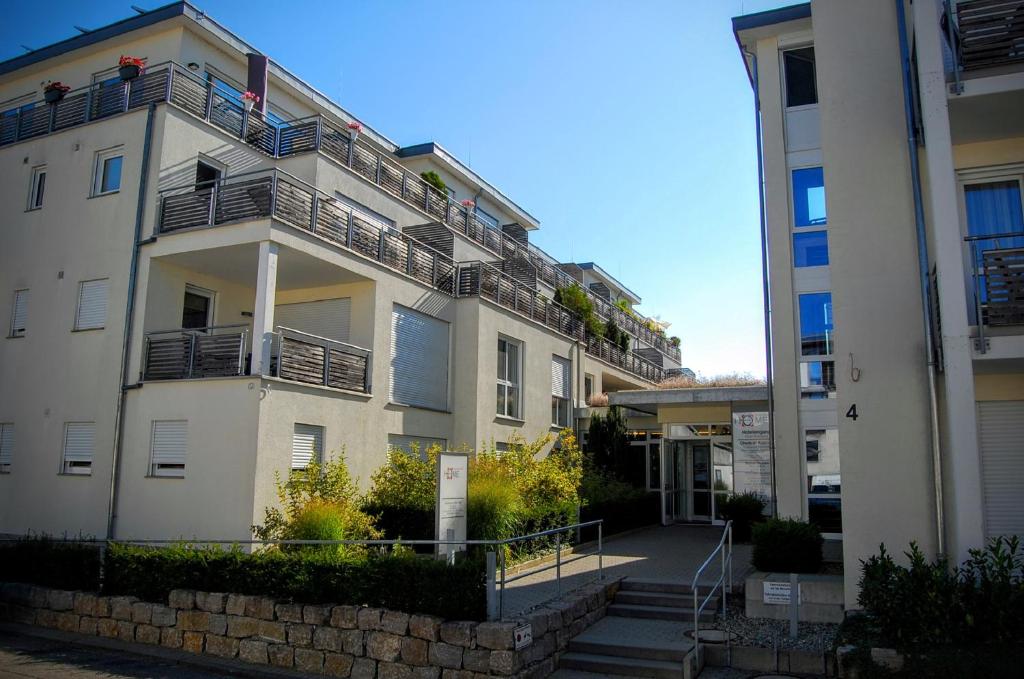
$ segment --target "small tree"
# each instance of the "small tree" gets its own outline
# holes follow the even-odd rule
[[[427,171],[421,172],[421,177],[429,184],[437,189],[442,195],[446,197],[448,196],[447,185],[443,180],[436,172],[431,170],[432,171]]]

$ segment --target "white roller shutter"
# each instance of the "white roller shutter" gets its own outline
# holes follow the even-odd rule
[[[571,394],[571,362],[564,358],[557,356],[552,356],[551,370],[552,382],[552,395],[564,399],[569,399]]]
[[[22,289],[15,292],[12,316],[12,320],[10,332],[11,336],[23,336],[26,330],[27,318],[28,289]]]
[[[86,474],[91,473],[91,465],[93,457],[95,426],[94,422],[74,422],[66,424],[63,457],[63,472],[70,473]]]
[[[323,427],[313,425],[296,423],[294,426],[291,469],[295,470],[304,469],[314,460],[318,461],[322,460],[323,446]]]
[[[153,421],[151,446],[152,462],[152,475],[157,476],[184,476],[187,447],[187,421],[182,420],[174,421]]]
[[[78,305],[75,327],[77,330],[103,328],[106,323],[109,279],[100,279],[89,281],[83,281],[80,286]]]
[[[0,426],[0,472],[6,472],[10,471],[13,457],[14,433],[14,425],[11,423],[2,423]]]
[[[449,332],[448,323],[422,313],[397,305],[393,308],[390,377],[390,400],[396,403],[447,411]]]
[[[981,454],[986,536],[991,537],[1002,535],[1013,535],[1024,536],[1024,401],[978,402],[978,419]]]
[[[337,298],[310,302],[276,305],[275,310],[275,325],[289,328],[314,335],[342,342],[349,342],[350,330],[351,298]]]

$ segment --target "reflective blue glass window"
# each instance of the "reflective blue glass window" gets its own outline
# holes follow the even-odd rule
[[[827,355],[833,353],[833,326],[831,293],[814,293],[798,295],[801,342],[801,353],[806,356]]]
[[[794,169],[792,176],[794,222],[797,227],[826,224],[825,190],[823,172],[821,167]]]
[[[1008,248],[1024,247],[1024,237],[1008,237],[1000,234],[1024,232],[1024,212],[1022,208],[1021,189],[1017,180],[1011,180],[972,184],[964,186],[964,194],[968,232],[969,236],[980,237],[974,249],[975,257],[975,270],[980,272],[982,268],[983,253],[988,250]],[[979,274],[979,291],[982,303],[987,302],[986,275]]]
[[[826,231],[812,231],[810,232],[799,232],[793,234],[794,266],[799,268],[804,267],[825,266],[829,264],[829,258],[827,236]]]

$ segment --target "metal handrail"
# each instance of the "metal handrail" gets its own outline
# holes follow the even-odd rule
[[[246,323],[237,323],[235,324],[228,324],[202,327],[200,328],[178,328],[163,330],[146,331],[144,335],[175,334],[185,334],[198,333],[203,334],[209,331],[242,328],[248,328],[252,324]]]
[[[1014,238],[1024,238],[1024,231],[967,236],[962,239],[969,244],[971,252],[971,266],[974,288],[975,308],[978,331],[978,338],[977,347],[978,353],[983,354],[987,353],[987,340],[985,335],[984,306],[982,302],[982,293],[981,278],[984,274],[982,270],[984,265],[979,270],[978,255],[979,242],[984,241],[995,241],[995,248],[1000,249],[999,239]]]
[[[700,625],[699,618],[717,589],[722,587],[722,610],[723,618],[727,618],[727,593],[732,592],[732,521],[728,520],[725,525],[720,541],[694,575],[691,585],[693,596],[694,622],[694,647],[699,659],[700,649],[699,635]],[[698,605],[698,597],[699,579],[719,553],[721,557],[721,574],[702,601]]]
[[[372,349],[369,349],[345,342],[309,333],[292,328],[278,325],[275,331],[288,335],[297,335],[303,338],[308,338],[324,344],[335,345],[360,352],[364,355],[368,356],[372,354]]]

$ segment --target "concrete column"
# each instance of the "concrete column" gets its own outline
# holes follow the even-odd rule
[[[259,245],[259,259],[253,325],[251,375],[269,374],[274,325],[274,312],[277,280],[278,244],[263,240]]]
[[[972,355],[972,340],[968,323],[958,192],[953,156],[940,27],[941,2],[915,2],[913,6],[919,89],[926,146],[923,156],[925,191],[933,241],[933,260],[936,267],[944,362],[942,426],[945,432],[943,459],[947,545],[947,554],[958,562],[967,557],[967,550],[983,544],[983,511]]]

